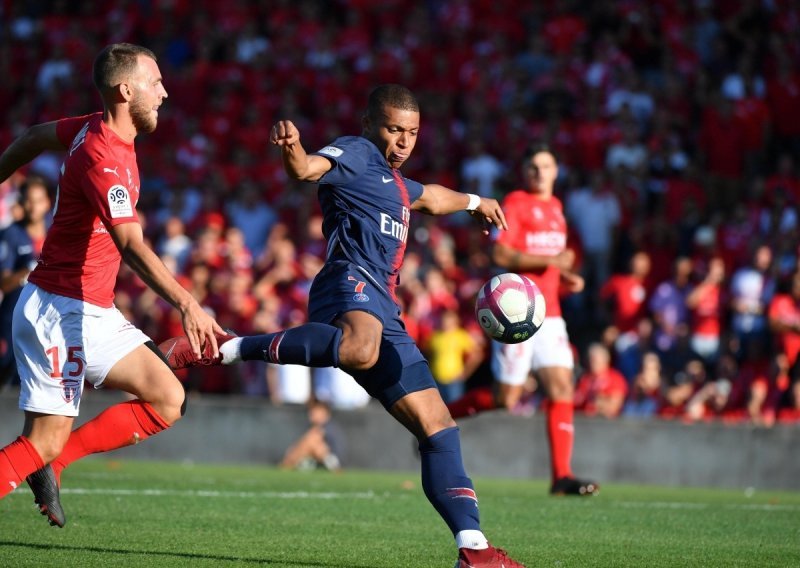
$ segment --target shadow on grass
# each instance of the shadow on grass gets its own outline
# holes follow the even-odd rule
[[[75,546],[60,544],[50,544],[0,540],[0,547],[14,547],[41,550],[58,550],[82,552],[108,553],[125,555],[158,556],[186,559],[221,561],[266,565],[300,566],[309,567],[345,568],[372,568],[371,566],[363,565],[344,564],[335,562],[293,561],[284,559],[276,560],[199,553],[140,550],[93,546]]]

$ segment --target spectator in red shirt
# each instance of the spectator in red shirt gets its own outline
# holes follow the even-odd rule
[[[745,139],[744,145],[745,153],[745,161],[748,173],[757,173],[763,165],[765,144],[771,127],[771,116],[769,108],[763,97],[756,92],[755,78],[751,74],[744,77],[744,96],[734,102],[734,114],[741,123]]]
[[[718,209],[730,210],[741,196],[741,178],[744,171],[744,161],[746,146],[746,135],[740,121],[734,116],[732,102],[716,93],[710,100],[703,112],[702,124],[698,140],[698,148],[702,157],[702,163],[710,175],[709,189],[711,206]]]
[[[593,92],[594,96],[588,98],[586,109],[586,116],[577,122],[575,128],[575,148],[576,165],[590,172],[602,169],[604,165],[606,148],[610,142],[613,130],[609,121],[601,116],[597,93]]]
[[[585,37],[587,30],[587,25],[583,18],[570,9],[569,3],[564,0],[557,0],[555,7],[556,14],[544,24],[543,28],[544,36],[547,40],[552,51],[555,55],[567,54],[571,52],[574,44]]]
[[[702,386],[689,400],[686,404],[686,408],[684,414],[684,419],[689,421],[712,420],[710,419],[721,417],[729,402],[732,388],[731,381],[727,378],[721,378],[709,382]]]
[[[575,409],[583,412],[587,415],[597,415],[609,418],[613,418],[619,415],[622,409],[628,389],[627,383],[621,373],[612,367],[610,354],[607,348],[599,343],[594,343],[588,347],[588,371],[583,374],[578,381],[575,391],[574,402]]]
[[[647,315],[647,277],[650,272],[650,255],[643,251],[638,251],[629,259],[630,271],[626,274],[615,274],[600,288],[600,298],[611,313],[611,324],[604,330],[603,334],[608,344],[613,344],[618,358],[623,357],[626,362],[620,369],[629,380],[633,378],[633,374],[638,366],[638,361],[634,367],[628,364],[629,358],[624,355],[632,346],[639,342],[640,338],[639,324]],[[622,359],[618,359],[618,363],[622,363]]]
[[[691,315],[691,347],[709,366],[715,362],[719,351],[724,303],[724,292],[725,266],[723,260],[719,257],[713,257],[709,262],[706,274],[701,282],[693,287],[685,299]]]
[[[609,305],[612,315],[613,336],[618,336],[634,332],[638,323],[646,314],[646,308],[647,288],[646,281],[650,272],[651,264],[649,255],[643,251],[638,251],[631,258],[629,262],[630,269],[628,274],[615,274],[603,284],[600,290],[600,298]]]
[[[775,335],[781,353],[786,356],[792,379],[796,381],[800,376],[800,365],[798,365],[798,353],[800,353],[800,272],[796,272],[791,279],[788,290],[777,293],[772,299],[769,305],[767,314],[770,328]]]
[[[701,212],[705,213],[707,206],[707,196],[700,182],[698,168],[693,162],[689,162],[678,177],[673,177],[666,179],[664,187],[664,205],[667,222],[677,224],[686,210],[686,202],[693,201]]]

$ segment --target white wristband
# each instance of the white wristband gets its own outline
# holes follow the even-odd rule
[[[475,211],[480,204],[481,199],[478,195],[469,193],[471,194],[467,194],[469,198],[469,201],[466,207],[466,211]]]

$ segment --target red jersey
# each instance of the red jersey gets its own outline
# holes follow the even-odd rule
[[[583,412],[588,415],[593,415],[597,413],[596,403],[598,396],[613,396],[617,395],[623,398],[627,395],[628,385],[623,375],[613,367],[597,374],[589,372],[582,374],[575,388],[574,401],[574,408]]]
[[[113,306],[115,284],[121,261],[121,256],[107,229],[118,224],[138,221],[136,209],[140,182],[133,143],[126,143],[102,122],[102,112],[89,115],[61,120],[56,125],[57,137],[69,149],[61,171],[53,221],[46,238],[38,264],[28,279],[46,291],[105,307]]]
[[[691,310],[693,324],[692,328],[693,332],[697,334],[716,337],[720,336],[722,324],[723,296],[723,290],[721,285],[716,285],[707,287],[701,296],[696,307]]]
[[[642,282],[634,276],[617,274],[611,277],[600,289],[600,298],[613,301],[614,307],[614,312],[613,316],[614,324],[621,333],[635,330],[639,321],[646,315],[646,304],[647,290]]]
[[[567,229],[561,201],[554,196],[547,200],[523,190],[515,190],[508,194],[503,201],[502,207],[508,223],[508,230],[498,232],[496,242],[528,254],[547,256],[555,256],[565,249],[567,238]],[[553,265],[542,269],[521,273],[534,281],[541,290],[546,302],[547,317],[558,317],[562,314],[559,299],[560,270]]]
[[[772,300],[768,308],[768,317],[779,321],[787,325],[795,325],[800,323],[800,306],[791,294],[776,294]],[[800,334],[792,331],[785,331],[778,334],[778,339],[781,348],[788,360],[790,366],[794,364],[800,351]]]

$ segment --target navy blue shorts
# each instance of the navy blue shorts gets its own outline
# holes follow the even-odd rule
[[[354,264],[345,260],[329,261],[316,277],[311,288],[309,298],[309,321],[331,324],[343,314],[350,311],[364,311],[378,318],[383,323],[383,333],[378,361],[375,366],[366,371],[349,372],[366,391],[388,409],[401,398],[410,393],[435,387],[435,383],[426,360],[413,340],[408,334],[400,316],[400,308],[384,289],[374,282]]]

